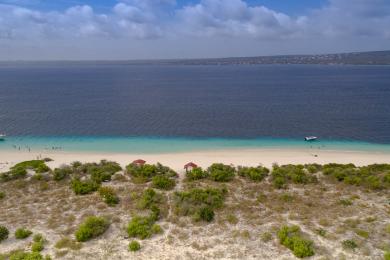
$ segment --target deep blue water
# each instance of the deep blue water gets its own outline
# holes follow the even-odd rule
[[[172,137],[266,138],[301,138],[308,135],[315,135],[327,140],[357,140],[369,142],[390,144],[390,66],[332,66],[310,65],[245,65],[235,66],[140,65],[77,63],[66,64],[0,64],[0,131],[12,136],[125,136],[146,137],[151,136]]]

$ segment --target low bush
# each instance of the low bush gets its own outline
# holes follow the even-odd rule
[[[209,178],[214,181],[221,182],[226,182],[230,181],[234,178],[235,174],[235,168],[229,165],[225,165],[221,163],[214,163],[207,169],[208,175],[209,173]]]
[[[39,234],[35,234],[33,238],[33,242],[31,248],[32,251],[35,252],[40,252],[44,249],[44,245],[46,241],[42,235]]]
[[[349,206],[353,205],[353,202],[351,200],[347,199],[341,199],[340,198],[339,203],[344,206]]]
[[[274,187],[279,188],[277,189],[285,188],[289,182],[290,182],[298,184],[317,183],[317,179],[315,175],[308,174],[305,170],[305,167],[302,165],[290,165],[292,164],[279,166],[280,165],[275,164],[274,166],[273,164],[272,176],[272,180]]]
[[[100,195],[105,203],[111,206],[113,206],[119,203],[119,198],[116,194],[113,188],[109,187],[100,187],[98,190],[99,195]]]
[[[5,193],[4,192],[0,192],[0,200],[4,199],[5,197]]]
[[[4,182],[7,181],[24,178],[27,176],[27,172],[25,168],[19,167],[17,168],[12,168],[10,171],[6,172],[0,174],[0,180]]]
[[[128,224],[127,228],[127,232],[130,237],[138,238],[141,239],[145,239],[151,237],[153,233],[152,229],[155,222],[154,218],[148,217],[134,216],[132,219]]]
[[[9,234],[9,230],[4,226],[0,225],[0,242],[8,238]]]
[[[56,181],[59,181],[68,178],[73,172],[73,171],[72,167],[68,166],[64,166],[64,167],[54,169],[53,175],[53,179]]]
[[[139,251],[141,247],[139,242],[137,241],[131,241],[129,244],[129,251],[133,252],[138,251]]]
[[[227,191],[226,189],[216,189],[212,188],[202,189],[195,188],[187,191],[177,192],[174,193],[175,212],[180,215],[187,216],[193,216],[195,220],[200,220],[211,221],[214,217],[214,210],[222,207]]]
[[[345,240],[343,241],[342,242],[342,247],[345,249],[353,250],[357,248],[358,247],[357,243],[353,240]]]
[[[384,260],[390,260],[390,251],[388,251],[384,253]]]
[[[84,242],[101,235],[108,229],[110,224],[107,219],[101,217],[91,216],[86,219],[79,227],[75,233],[76,240],[80,242]]]
[[[312,174],[315,173],[320,172],[322,169],[322,165],[314,163],[312,164],[306,164],[304,165],[305,169],[307,169],[308,172]]]
[[[198,180],[207,178],[209,177],[209,173],[206,171],[205,171],[200,167],[196,167],[191,170],[186,172],[186,179],[190,181]]]
[[[126,167],[127,173],[128,173],[135,178],[139,180],[141,180],[145,182],[151,181],[152,178],[159,175],[163,175],[167,177],[176,177],[177,173],[168,167],[161,165],[163,164],[157,163],[156,165],[144,164],[145,165],[130,164]]]
[[[196,212],[194,216],[195,221],[200,221],[200,220],[208,222],[211,222],[214,218],[215,214],[213,210],[209,207],[203,207],[196,211]]]
[[[160,175],[156,176],[155,175],[152,179],[152,186],[155,188],[165,190],[171,190],[176,185],[175,180],[172,179],[166,176]]]
[[[327,164],[323,166],[323,174],[332,178],[340,182],[343,182],[350,185],[361,186],[365,187],[372,190],[377,190],[386,188],[390,188],[390,164],[374,164],[366,166],[361,167],[357,167],[353,164],[337,164],[333,163],[331,164]]]
[[[263,180],[269,173],[269,169],[261,166],[255,167],[245,167],[239,166],[237,170],[238,171],[238,175],[242,177],[245,177],[253,181],[259,182]]]
[[[313,242],[309,240],[302,238],[300,228],[297,226],[283,226],[278,232],[278,237],[280,241],[280,243],[290,249],[296,257],[302,258],[307,257],[314,255]]]
[[[48,256],[43,256],[38,252],[32,252],[18,251],[13,253],[9,256],[9,260],[51,260],[51,257],[47,255]]]
[[[82,181],[78,179],[73,179],[71,185],[72,188],[76,195],[83,195],[88,194],[94,192],[98,189],[100,185],[94,181],[90,180],[88,180]]]
[[[157,206],[157,204],[161,203],[162,199],[162,196],[154,190],[150,188],[144,190],[140,198],[139,199],[137,204],[139,208],[144,209],[150,209],[154,206]]]
[[[16,239],[24,239],[28,237],[32,234],[32,231],[22,228],[18,228],[15,232],[15,234],[14,234]]]
[[[11,167],[11,171],[12,170],[19,168],[27,169],[31,169],[37,172],[42,173],[47,172],[51,169],[46,165],[44,160],[30,160],[32,161],[27,161],[21,162]]]

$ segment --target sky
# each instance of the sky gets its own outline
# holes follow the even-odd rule
[[[390,0],[54,0],[0,0],[0,60],[106,60],[234,57],[247,56],[332,53],[379,50],[390,50]]]

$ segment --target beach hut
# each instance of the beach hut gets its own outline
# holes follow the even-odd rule
[[[191,171],[193,169],[198,167],[198,165],[194,164],[196,163],[190,162],[184,165],[184,170],[185,168],[186,172]]]
[[[140,159],[138,159],[136,160],[131,163],[137,166],[143,166],[146,162],[147,161]]]

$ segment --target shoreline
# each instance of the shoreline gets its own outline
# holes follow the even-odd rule
[[[317,163],[321,164],[332,163],[353,163],[359,166],[377,163],[390,163],[390,152],[380,151],[326,150],[328,149],[292,148],[235,148],[227,149],[223,149],[196,151],[157,153],[127,152],[85,151],[30,151],[0,150],[0,171],[6,171],[10,167],[18,162],[48,157],[54,160],[48,163],[49,167],[54,168],[64,164],[68,164],[74,161],[89,162],[95,162],[105,159],[118,162],[123,167],[137,159],[143,159],[150,163],[155,163],[159,162],[170,167],[176,171],[181,172],[185,164],[191,161],[204,168],[216,162],[228,164],[248,166],[256,166],[260,164],[270,168],[273,163],[284,164],[296,164]]]

